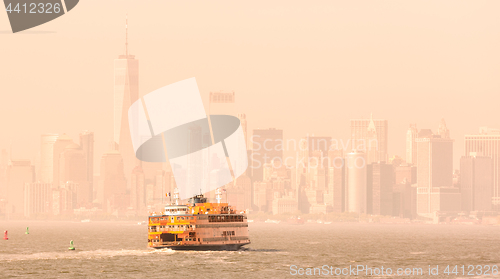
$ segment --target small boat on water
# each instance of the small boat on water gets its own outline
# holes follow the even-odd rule
[[[299,218],[301,217],[295,216],[293,217],[292,217],[288,219],[287,220],[287,224],[298,225],[303,225],[305,223],[304,219]]]
[[[451,220],[450,224],[470,225],[478,225],[482,222],[477,218],[474,218],[468,217],[462,214],[452,220]]]
[[[278,224],[281,222],[278,220],[274,220],[268,219],[264,222],[267,223],[271,223]]]
[[[83,223],[91,222],[90,221],[90,219],[84,219],[80,221]]]

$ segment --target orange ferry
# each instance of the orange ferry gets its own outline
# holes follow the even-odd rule
[[[247,216],[243,213],[238,213],[226,203],[220,203],[220,192],[217,188],[216,195],[217,203],[208,203],[206,198],[202,195],[198,195],[190,199],[190,204],[186,205],[178,205],[178,192],[174,192],[175,204],[165,206],[165,211],[160,213],[154,213],[149,216],[148,237],[148,247],[157,248],[169,248],[175,250],[237,250],[241,247],[250,243],[248,229]]]

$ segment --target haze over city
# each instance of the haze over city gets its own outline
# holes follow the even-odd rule
[[[124,52],[124,16],[129,13],[129,49],[140,60],[139,91],[141,96],[172,82],[195,76],[206,105],[209,91],[223,90],[236,92],[238,110],[247,114],[248,129],[274,127],[283,129],[285,138],[298,138],[311,134],[349,140],[349,119],[371,116],[389,121],[389,155],[404,156],[406,131],[410,123],[417,123],[418,128],[437,130],[441,118],[445,118],[453,139],[455,168],[463,151],[463,135],[477,133],[480,126],[500,127],[498,118],[494,117],[500,86],[496,80],[500,73],[500,39],[497,35],[499,20],[495,12],[500,4],[494,1],[477,3],[445,1],[437,3],[433,1],[406,2],[392,1],[382,5],[367,1],[318,2],[306,3],[297,1],[236,3],[230,1],[185,3],[169,2],[155,3],[155,9],[139,9],[144,3],[129,1],[84,1],[73,11],[71,20],[65,17],[18,36],[8,36],[2,32],[0,84],[3,99],[0,105],[1,128],[0,148],[12,149],[12,158],[38,160],[40,149],[40,135],[44,133],[66,133],[75,139],[82,129],[95,132],[95,160],[105,152],[113,136],[113,59]],[[7,16],[0,14],[0,26],[8,27]]]

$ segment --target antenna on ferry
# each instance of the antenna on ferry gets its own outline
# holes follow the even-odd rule
[[[169,192],[165,194],[167,195],[165,196],[169,197],[170,201],[170,206],[172,203],[172,197],[171,192]]]
[[[175,205],[178,205],[179,196],[179,192],[177,186],[174,190],[174,197]]]
[[[216,195],[216,199],[218,204],[220,204],[221,197],[221,193],[220,188],[217,188],[215,193]]]

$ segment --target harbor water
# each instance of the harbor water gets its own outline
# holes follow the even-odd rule
[[[155,250],[147,248],[147,226],[131,222],[0,221],[0,230],[8,230],[9,240],[0,240],[0,277],[55,278],[230,278],[390,278],[500,278],[491,271],[495,265],[500,267],[500,227],[488,226],[401,224],[374,224],[344,223],[295,225],[258,222],[249,223],[249,232],[252,243],[240,251],[189,251]],[[352,275],[352,267],[362,268],[378,270],[379,275],[361,272]],[[397,270],[418,270],[419,267],[424,274],[398,275]],[[460,268],[457,274],[444,274],[447,266]],[[380,274],[380,267],[391,268],[392,274]],[[439,268],[437,275],[429,275],[429,269]],[[350,267],[350,275],[337,274]],[[75,251],[68,250],[72,239],[74,243]],[[467,268],[472,265],[476,267],[472,273]],[[306,275],[307,271],[316,271],[315,275]],[[466,275],[461,274],[464,265]],[[484,274],[487,266],[490,274]],[[29,225],[29,234],[24,233]],[[483,271],[478,273],[479,265]]]

